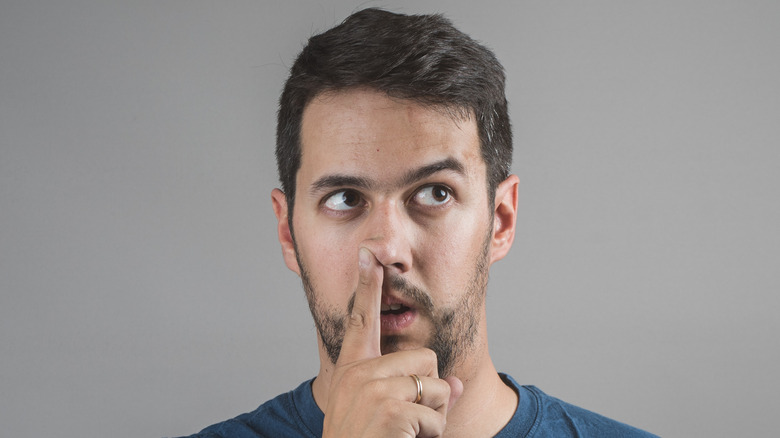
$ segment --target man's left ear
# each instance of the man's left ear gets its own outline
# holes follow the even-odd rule
[[[517,209],[519,178],[515,175],[510,175],[508,178],[499,184],[496,190],[494,202],[494,220],[491,244],[491,264],[503,258],[509,251],[514,240],[517,214]]]

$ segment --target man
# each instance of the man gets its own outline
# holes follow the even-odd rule
[[[520,386],[510,377],[496,372],[488,352],[485,301],[489,266],[505,256],[513,243],[517,204],[518,177],[509,174],[512,146],[502,67],[491,52],[462,33],[441,16],[405,16],[369,8],[352,15],[339,26],[311,38],[295,62],[280,100],[276,152],[282,188],[271,193],[285,265],[300,275],[318,333],[320,369],[316,378],[244,415],[204,429],[198,436],[207,437],[377,437],[500,437],[553,436],[643,437],[649,434],[549,397],[537,388]]]

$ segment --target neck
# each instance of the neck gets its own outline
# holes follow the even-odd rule
[[[464,392],[448,413],[445,434],[448,438],[494,436],[508,423],[516,409],[518,401],[516,393],[502,381],[488,354],[486,345],[484,355],[476,367],[472,368],[470,373],[466,370],[458,370],[453,374],[460,378],[464,386]]]
[[[448,413],[445,435],[449,438],[488,436],[494,436],[509,422],[517,407],[517,394],[501,380],[489,355],[487,344],[486,328],[483,319],[481,324],[479,340],[473,351],[454,369],[452,374],[462,380],[464,392]],[[334,369],[320,341],[320,370],[312,386],[315,401],[323,412],[327,410],[329,388]]]

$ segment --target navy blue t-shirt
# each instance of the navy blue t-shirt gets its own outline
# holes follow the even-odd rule
[[[656,436],[646,432],[567,403],[547,395],[534,386],[520,386],[509,375],[501,374],[503,381],[518,393],[518,407],[510,421],[495,437],[499,438],[588,437],[611,438],[647,438]],[[278,396],[262,405],[254,411],[243,414],[233,419],[213,425],[190,437],[192,438],[225,438],[296,437],[321,438],[324,414],[315,403],[311,387],[313,379],[303,383],[293,391]]]

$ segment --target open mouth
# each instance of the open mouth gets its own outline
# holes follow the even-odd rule
[[[380,317],[382,333],[386,335],[395,333],[398,334],[403,330],[411,326],[416,319],[417,315],[416,309],[406,305],[399,299],[388,296],[383,296],[380,311]]]
[[[399,303],[395,303],[393,304],[382,304],[381,309],[381,315],[399,315],[404,313],[410,310],[410,308]]]

